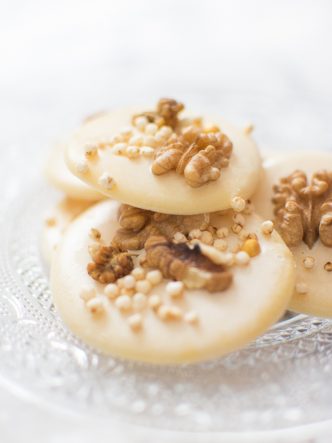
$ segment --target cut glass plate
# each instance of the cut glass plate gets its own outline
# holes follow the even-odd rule
[[[2,211],[0,223],[1,250],[0,257],[0,374],[24,389],[55,405],[77,413],[163,429],[209,431],[262,430],[285,428],[331,419],[332,401],[332,386],[330,382],[332,370],[332,321],[290,314],[246,348],[220,359],[198,364],[167,367],[128,362],[101,355],[86,346],[73,336],[62,323],[53,306],[48,284],[48,269],[43,263],[39,250],[39,237],[45,210],[56,201],[57,195],[38,182]]]

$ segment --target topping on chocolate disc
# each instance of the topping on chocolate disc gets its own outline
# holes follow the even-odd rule
[[[211,292],[222,291],[228,288],[232,281],[232,275],[224,265],[217,265],[201,252],[200,246],[197,244],[192,248],[185,244],[175,244],[169,241],[163,236],[154,236],[149,238],[145,244],[147,264],[152,267],[160,269],[165,278],[172,278],[183,282],[187,288],[195,289],[200,288],[204,288]]]
[[[228,166],[230,157],[232,152],[232,144],[226,135],[222,133],[218,128],[216,132],[206,133],[199,128],[191,127],[188,131],[181,134],[172,136],[167,144],[163,147],[156,151],[155,159],[152,165],[152,172],[156,175],[161,175],[170,171],[174,170],[183,176],[188,184],[193,187],[199,187],[208,182],[216,180],[220,177],[220,169]]]
[[[138,120],[142,117],[146,119],[149,123],[153,123],[160,127],[165,125],[169,126],[173,129],[176,129],[178,122],[178,113],[184,109],[184,104],[180,103],[173,99],[165,98],[161,98],[158,103],[156,111],[146,112],[139,114],[134,116],[132,120],[134,126]]]
[[[233,146],[228,137],[220,130],[218,126],[204,127],[201,119],[178,119],[178,113],[184,109],[184,105],[171,99],[162,99],[158,102],[156,111],[142,113],[133,117],[132,122],[135,127],[140,130],[144,129],[153,138],[154,134],[158,138],[152,140],[155,147],[154,158],[152,165],[152,173],[156,175],[162,175],[172,170],[183,176],[188,184],[192,187],[199,187],[210,181],[217,180],[220,176],[220,169],[228,166]]]
[[[183,234],[187,234],[192,230],[201,226],[205,219],[204,214],[190,216],[172,215],[158,213],[137,208],[127,205],[121,205],[118,218],[121,229],[118,230],[113,239],[113,245],[123,250],[135,250],[142,249],[145,243],[150,236],[164,236],[170,241],[178,231]]]
[[[131,272],[134,266],[132,258],[125,252],[123,252],[118,249],[111,246],[106,246],[98,243],[93,245],[88,249],[93,262],[88,263],[87,270],[88,274],[95,280],[103,284],[115,282],[118,278],[125,276]]]
[[[322,170],[313,174],[310,184],[306,174],[302,171],[296,170],[290,175],[281,179],[279,183],[273,187],[274,195],[273,199],[276,228],[279,232],[288,246],[296,246],[304,241],[311,249],[319,237],[324,246],[332,247],[332,172]]]

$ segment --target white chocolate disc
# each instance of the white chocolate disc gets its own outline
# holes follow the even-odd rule
[[[62,237],[65,230],[71,221],[92,204],[91,202],[66,198],[65,198],[58,202],[47,215],[44,222],[41,239],[41,251],[43,258],[47,264],[51,263],[53,254]]]
[[[45,170],[46,177],[51,184],[71,198],[79,200],[98,201],[102,199],[103,195],[87,185],[72,174],[69,170],[64,160],[64,153],[66,145],[63,143],[58,143],[52,149],[48,158]]]
[[[85,159],[85,147],[87,143],[103,140],[109,140],[114,136],[124,127],[128,127],[131,121],[131,116],[141,111],[136,109],[123,109],[116,112],[108,113],[87,123],[78,130],[69,141],[66,154],[67,164],[71,171],[91,186],[113,199],[138,207],[163,213],[178,214],[193,214],[209,212],[225,209],[231,207],[231,201],[234,196],[239,196],[245,199],[249,198],[255,191],[261,169],[261,160],[256,145],[250,135],[236,129],[231,125],[220,119],[208,119],[212,122],[218,124],[223,132],[229,137],[233,144],[233,150],[228,167],[221,169],[221,177],[215,181],[210,182],[198,188],[193,188],[186,183],[184,177],[173,171],[157,176],[151,172],[152,159],[141,156],[134,159],[113,153],[110,148],[99,149],[97,157],[87,161],[88,171],[80,172],[82,163]],[[107,183],[99,183],[106,174],[112,179],[112,187]]]
[[[325,271],[324,266],[327,262],[332,261],[332,248],[326,247],[318,240],[311,250],[303,241],[299,246],[290,248],[294,256],[296,263],[296,288],[290,304],[290,309],[299,312],[317,316],[328,317],[332,317],[332,272]],[[279,182],[280,178],[288,176],[297,169],[302,170],[306,173],[309,179],[314,172],[324,169],[332,170],[332,154],[326,152],[314,153],[305,153],[301,152],[287,156],[277,157],[264,161],[264,169],[263,178],[258,190],[252,199],[256,212],[264,218],[273,220],[273,206],[271,201],[272,195],[272,186]],[[313,257],[315,262],[313,267],[310,269],[305,268],[303,261],[307,257]]]
[[[171,303],[181,309],[183,313],[196,312],[198,319],[197,324],[191,324],[184,320],[164,321],[149,307],[142,310],[142,329],[134,332],[128,324],[128,318],[134,311],[124,314],[116,307],[115,303],[104,295],[104,286],[92,279],[86,271],[87,264],[91,261],[88,251],[90,228],[96,228],[101,232],[103,241],[108,244],[119,226],[116,220],[119,205],[112,201],[105,201],[97,204],[77,218],[69,227],[54,257],[51,273],[51,288],[55,304],[64,321],[73,332],[85,342],[102,352],[125,358],[154,363],[172,364],[186,362],[192,362],[217,357],[239,348],[254,339],[281,317],[288,305],[294,283],[294,266],[291,254],[275,231],[268,239],[260,233],[261,220],[255,215],[248,216],[245,228],[257,234],[262,252],[252,259],[247,266],[236,266],[232,267],[234,281],[225,292],[210,293],[204,290],[185,290],[183,298],[171,300],[166,290],[166,280],[154,287],[148,297],[158,294],[164,304]],[[98,316],[90,312],[80,295],[92,292],[104,306],[104,312]],[[229,223],[229,216],[219,216],[222,225]]]

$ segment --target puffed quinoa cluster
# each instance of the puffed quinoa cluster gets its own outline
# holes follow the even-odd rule
[[[134,119],[133,125],[122,129],[117,135],[107,142],[101,145],[97,142],[95,146],[104,148],[104,145],[110,148],[115,155],[125,156],[131,159],[135,159],[141,157],[145,157],[149,158],[153,157],[155,149],[164,145],[173,133],[172,127],[164,125],[159,127],[154,123],[149,123],[148,119],[144,116],[139,116]]]
[[[199,321],[196,311],[185,311],[171,302],[184,296],[184,284],[179,281],[169,281],[166,286],[166,291],[169,297],[169,302],[166,304],[160,295],[152,293],[153,289],[159,285],[163,280],[162,273],[157,269],[147,270],[140,266],[136,266],[130,274],[117,280],[117,282],[108,284],[104,287],[103,294],[99,295],[94,287],[88,287],[83,289],[80,296],[89,312],[96,318],[107,312],[107,302],[112,304],[123,315],[131,330],[138,333],[144,326],[144,319],[143,310],[150,309],[159,320],[163,322],[182,320],[189,324],[194,325]]]
[[[134,120],[133,125],[121,129],[117,135],[110,139],[100,139],[86,143],[84,147],[84,155],[81,160],[76,163],[76,169],[79,175],[85,175],[90,171],[89,163],[95,159],[98,155],[99,150],[110,149],[113,154],[120,156],[124,156],[132,160],[137,159],[141,157],[146,158],[154,158],[155,149],[164,145],[173,133],[173,129],[169,126],[164,125],[159,127],[154,123],[149,123],[147,118],[143,116],[139,116]],[[116,184],[114,180],[109,174],[105,172],[100,175],[98,182],[100,186],[107,190],[111,190]]]

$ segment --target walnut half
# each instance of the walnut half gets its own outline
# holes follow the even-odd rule
[[[111,244],[116,247],[122,250],[138,250],[143,248],[145,243],[150,236],[164,236],[170,241],[176,233],[180,232],[186,235],[193,229],[200,227],[205,220],[204,214],[186,216],[163,214],[137,208],[127,205],[121,205],[118,216],[119,223],[121,227],[116,233]]]
[[[296,170],[290,175],[281,179],[279,183],[273,187],[274,195],[272,201],[274,205],[275,222],[277,229],[288,246],[296,246],[303,240],[311,250],[318,237],[325,246],[332,247],[332,172],[323,170],[317,172],[312,175],[311,182],[309,183],[307,176],[303,171]]]
[[[172,243],[162,236],[155,236],[149,238],[145,244],[147,264],[152,267],[160,269],[164,277],[182,281],[187,288],[193,289],[204,288],[210,292],[222,291],[228,288],[232,281],[232,274],[222,265],[217,265],[204,255],[202,253],[198,244],[191,248],[184,244],[176,244]]]
[[[132,121],[133,119],[133,123],[137,117],[143,116],[151,123],[155,123],[159,127],[163,125],[169,126],[173,129],[176,129],[179,121],[178,119],[178,115],[184,108],[183,104],[173,99],[167,98],[161,98],[158,103],[156,111],[150,111],[144,112],[140,114],[134,115]]]
[[[219,130],[207,133],[201,128],[191,126],[182,133],[172,136],[167,144],[156,152],[155,158],[152,167],[152,172],[156,175],[161,175],[173,170],[182,175],[183,175],[188,185],[192,187],[199,187],[210,181],[216,181],[220,176],[220,169],[228,166],[233,147],[231,142],[227,136]]]
[[[93,244],[88,250],[93,261],[87,265],[87,272],[93,279],[103,284],[113,283],[119,278],[123,277],[131,272],[134,266],[132,258],[125,252],[111,246],[107,246],[100,244]]]

